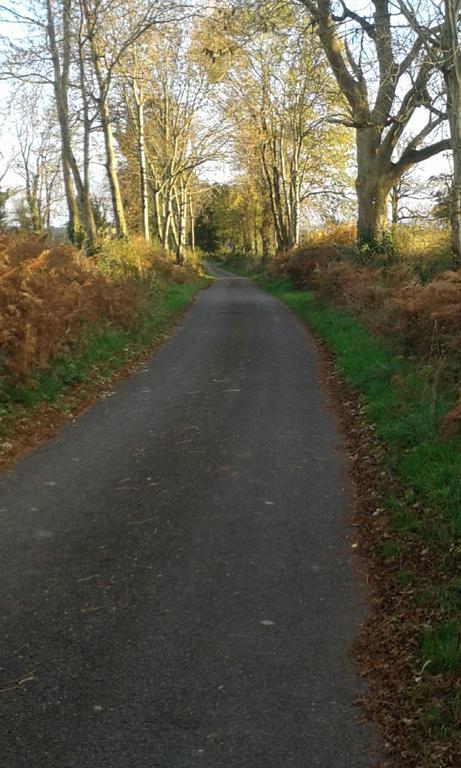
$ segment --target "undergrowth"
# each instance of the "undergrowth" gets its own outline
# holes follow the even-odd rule
[[[33,405],[42,400],[54,401],[64,388],[84,381],[97,370],[98,376],[103,376],[122,367],[124,363],[137,353],[163,336],[172,320],[185,308],[196,291],[202,284],[197,280],[192,283],[182,284],[165,284],[157,289],[155,298],[132,325],[117,326],[101,322],[86,330],[84,340],[69,346],[63,355],[56,358],[49,367],[32,370],[26,379],[4,379],[1,393],[0,420],[2,411],[6,414],[14,404]]]
[[[453,268],[453,259],[449,251],[449,236],[447,230],[428,227],[395,227],[388,262],[382,250],[364,253],[355,243],[355,230],[344,226],[311,234],[303,245],[287,253],[279,254],[270,264],[267,275],[274,279],[288,279],[295,288],[313,288],[336,307],[350,313],[381,338],[389,340],[394,350],[406,357],[412,357],[433,368],[432,386],[446,390],[453,407],[447,413],[442,429],[449,435],[461,431],[461,399],[458,392],[461,375],[461,344],[459,332],[461,320],[461,273]]]
[[[169,326],[187,305],[196,291],[204,285],[198,263],[179,268],[157,245],[140,240],[111,242],[106,245],[96,259],[87,258],[68,244],[51,245],[37,239],[7,239],[4,235],[0,243],[0,441],[3,437],[5,451],[11,447],[4,437],[16,419],[23,416],[25,410],[42,402],[55,403],[65,390],[82,382],[101,379],[120,369],[132,357],[164,335]]]

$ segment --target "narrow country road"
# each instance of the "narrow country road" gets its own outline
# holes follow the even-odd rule
[[[351,563],[348,543],[349,497],[341,442],[316,373],[314,349],[305,331],[288,309],[246,280],[214,269],[217,277],[167,344],[134,376],[120,383],[109,397],[96,403],[60,435],[21,461],[0,480],[1,633],[0,640],[0,768],[364,768],[372,766],[371,737],[352,701],[360,690],[348,651],[364,613],[361,583]]]

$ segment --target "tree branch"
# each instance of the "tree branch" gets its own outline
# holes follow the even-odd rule
[[[402,155],[399,161],[393,165],[394,171],[398,173],[398,176],[412,165],[426,160],[440,153],[451,149],[451,139],[444,139],[433,144],[418,150],[416,149],[407,149]]]
[[[369,119],[369,112],[366,91],[361,83],[351,74],[343,54],[343,46],[336,29],[331,13],[331,0],[318,0],[318,4],[310,0],[300,0],[311,15],[313,22],[318,25],[319,35],[329,62],[337,81],[351,108],[355,122],[360,122]]]

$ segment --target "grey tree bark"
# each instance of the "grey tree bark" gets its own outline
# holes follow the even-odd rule
[[[357,163],[356,187],[358,203],[358,241],[374,243],[387,227],[387,204],[390,190],[408,168],[449,148],[451,142],[442,140],[423,146],[444,118],[430,116],[427,123],[417,135],[404,142],[404,131],[418,107],[431,105],[427,87],[428,78],[434,67],[434,57],[430,51],[419,62],[418,58],[424,42],[417,37],[408,51],[398,63],[395,52],[396,47],[389,0],[372,0],[374,14],[372,19],[360,15],[342,3],[343,12],[340,17],[333,15],[332,0],[299,0],[307,9],[317,27],[320,40],[338,84],[348,104],[351,116],[345,123],[356,129]],[[341,40],[338,25],[345,21],[356,24],[362,36],[366,38],[369,48],[373,49],[378,72],[374,104],[370,104],[369,91],[360,59],[354,56],[347,42]],[[402,76],[410,74],[411,84],[401,96]],[[394,159],[398,143],[403,144],[399,158]]]
[[[137,112],[138,157],[139,157],[141,215],[143,234],[146,241],[150,241],[149,204],[149,194],[145,144],[144,98],[143,100],[142,88],[138,88],[134,83],[134,89]]]
[[[449,120],[453,158],[453,178],[451,194],[450,216],[452,247],[457,264],[461,266],[461,75],[460,24],[461,0],[444,0],[444,19],[441,39],[442,69],[447,91],[447,107]]]
[[[110,110],[108,102],[108,84],[104,77],[99,51],[93,33],[89,36],[92,54],[92,61],[98,85],[98,106],[104,140],[105,152],[105,164],[110,191],[116,231],[118,237],[126,238],[128,233],[118,175]]]
[[[57,115],[60,129],[62,150],[62,160],[65,191],[69,214],[71,232],[76,234],[80,225],[83,227],[87,243],[90,248],[94,247],[97,236],[91,202],[83,181],[80,172],[72,147],[72,135],[69,110],[69,80],[71,61],[71,42],[72,38],[71,15],[72,9],[71,0],[62,0],[61,14],[62,32],[62,51],[59,47],[56,30],[55,4],[53,0],[46,0],[47,16],[47,35],[54,76],[53,82]],[[72,180],[75,186],[77,196],[75,196]]]

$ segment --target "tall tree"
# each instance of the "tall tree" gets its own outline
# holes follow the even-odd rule
[[[77,157],[75,129],[75,116],[73,112],[71,78],[74,59],[75,36],[74,31],[74,16],[75,6],[72,0],[30,0],[19,7],[13,2],[0,6],[2,18],[18,25],[20,32],[7,40],[2,52],[1,73],[3,79],[8,79],[15,83],[45,87],[52,90],[60,133],[61,162],[63,181],[69,216],[69,231],[72,238],[80,237],[79,231],[83,228],[85,238],[90,248],[94,245],[96,234],[90,201],[82,177]]]
[[[126,103],[134,118],[139,172],[140,211],[141,217],[143,235],[146,240],[150,241],[150,205],[149,184],[147,164],[146,145],[145,116],[145,108],[147,99],[145,85],[144,86],[145,74],[140,63],[138,52],[134,50],[132,58],[132,65],[130,69],[129,81],[134,109],[130,109],[131,106],[129,98]]]
[[[453,251],[458,265],[461,265],[461,51],[460,44],[461,40],[460,29],[461,0],[444,0],[440,3],[436,0],[429,0],[422,5],[413,3],[409,0],[399,0],[399,7],[402,13],[428,53],[432,55],[435,66],[439,68],[443,76],[446,92],[446,104],[451,140],[453,163],[453,172],[450,208],[450,219]]]
[[[437,130],[445,118],[440,111],[434,110],[429,85],[434,68],[434,52],[425,50],[420,35],[401,30],[402,25],[394,22],[390,0],[369,0],[363,13],[352,9],[342,0],[298,0],[308,11],[315,26],[337,82],[347,101],[349,114],[342,121],[355,129],[357,162],[356,188],[358,203],[358,234],[361,241],[373,242],[387,226],[387,204],[390,191],[409,168],[449,148],[450,141],[437,137]],[[412,133],[410,122],[419,108],[424,108],[427,115],[425,123]]]
[[[197,177],[199,169],[220,157],[225,135],[210,105],[210,92],[213,87],[202,68],[195,59],[190,47],[189,30],[179,30],[165,25],[161,30],[152,30],[145,40],[137,59],[128,58],[120,78],[126,111],[126,119],[121,115],[121,127],[118,134],[123,153],[139,180],[141,192],[140,203],[142,227],[146,227],[147,193],[149,189],[154,218],[153,230],[165,248],[175,251],[179,264],[183,259],[183,253],[188,239],[193,242],[194,202],[200,189]]]
[[[96,241],[96,229],[88,191],[85,187],[73,147],[72,125],[69,104],[69,83],[72,61],[72,45],[74,38],[72,23],[72,0],[46,0],[46,44],[52,62],[54,95],[61,136],[61,150],[64,185],[69,213],[71,238],[75,237],[81,224],[84,230],[88,245],[92,250]],[[71,179],[72,177],[77,195],[76,199]],[[37,18],[37,24],[41,23]]]
[[[461,266],[461,69],[460,24],[461,0],[443,0],[443,21],[441,35],[441,68],[446,86],[447,96],[447,107],[451,137],[451,145],[453,156],[453,178],[451,194],[450,217],[453,250],[458,264]]]
[[[12,105],[16,119],[16,135],[18,151],[14,165],[15,172],[23,181],[23,189],[18,191],[24,194],[23,207],[24,215],[23,220],[28,222],[28,229],[35,234],[39,234],[44,230],[50,228],[52,209],[62,196],[58,129],[55,110],[53,105],[44,101],[41,89],[22,88]]]
[[[10,41],[3,63],[1,76],[22,82],[42,83],[52,87],[61,136],[62,171],[72,233],[83,227],[87,245],[93,249],[97,236],[93,212],[90,179],[91,152],[100,144],[101,135],[117,235],[126,236],[127,228],[118,174],[118,155],[113,133],[117,107],[113,102],[113,83],[123,58],[134,52],[150,29],[174,22],[180,23],[191,16],[194,8],[178,0],[165,0],[161,3],[152,3],[147,0],[125,0],[121,7],[115,0],[26,0],[19,9],[12,1],[0,6],[3,17],[18,24],[25,34]]]
[[[114,112],[110,102],[113,83],[119,71],[126,69],[126,63],[131,61],[131,85],[136,107],[139,160],[142,164],[143,188],[143,206],[147,205],[145,182],[146,175],[144,137],[144,110],[142,88],[142,80],[139,76],[139,57],[145,49],[144,43],[152,29],[159,29],[160,37],[168,25],[185,23],[190,14],[188,4],[174,0],[166,0],[161,3],[152,3],[145,0],[126,0],[121,14],[118,0],[80,0],[88,44],[90,62],[95,76],[96,90],[94,97],[97,105],[105,149],[105,164],[111,196],[117,236],[127,237],[128,231],[118,173],[116,149],[114,139]],[[144,224],[146,233],[147,214],[144,210]]]
[[[271,29],[264,26],[248,34],[246,9],[240,5],[242,15],[239,27],[234,20],[234,34],[227,34],[228,67],[221,87],[225,94],[224,113],[232,126],[233,144],[238,166],[246,173],[251,172],[262,182],[270,206],[278,250],[288,250],[299,243],[302,215],[312,209],[312,201],[341,193],[347,175],[345,171],[349,155],[349,132],[341,126],[333,125],[328,119],[330,113],[338,108],[339,94],[315,35],[299,34],[291,18],[276,18]],[[216,45],[223,46],[218,39]]]

